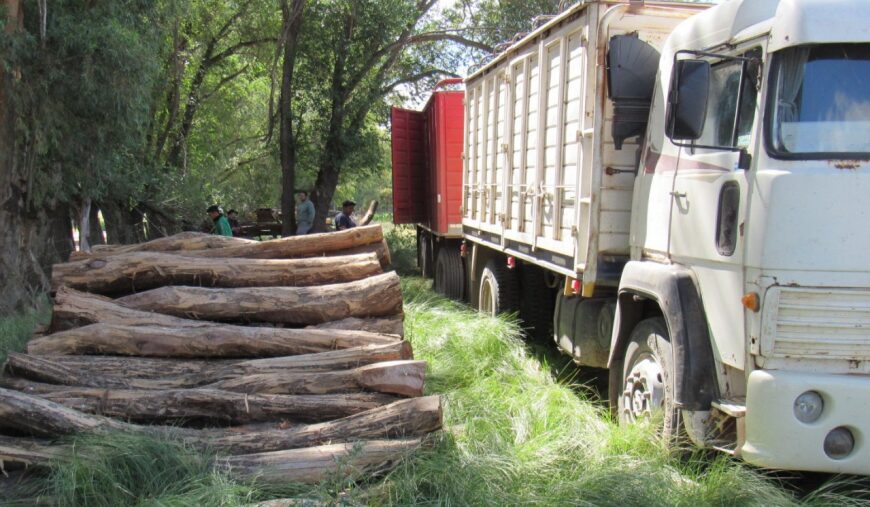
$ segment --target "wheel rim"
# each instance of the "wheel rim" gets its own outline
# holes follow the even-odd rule
[[[624,381],[623,402],[623,411],[629,420],[633,421],[650,418],[653,412],[663,408],[665,399],[665,390],[663,380],[663,369],[655,357],[649,354],[645,354],[637,358]]]
[[[491,281],[488,277],[484,277],[481,282],[480,299],[480,305],[479,303],[480,312],[491,316],[495,316],[496,305],[494,292]]]

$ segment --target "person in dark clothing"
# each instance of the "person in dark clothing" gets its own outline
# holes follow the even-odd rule
[[[212,231],[212,233],[219,235],[232,237],[233,235],[230,225],[226,217],[223,213],[220,207],[216,205],[212,205],[207,210],[207,212],[214,224]]]
[[[356,205],[353,201],[347,200],[342,204],[342,212],[337,215],[334,220],[336,229],[338,231],[352,228],[358,226],[352,217]]]
[[[231,230],[234,236],[239,236],[241,231],[240,224],[238,220],[238,212],[234,209],[232,209],[227,212],[227,220],[231,228]]]

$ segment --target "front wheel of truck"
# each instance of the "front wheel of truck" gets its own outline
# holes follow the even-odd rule
[[[662,437],[671,442],[679,434],[680,420],[680,411],[675,407],[673,393],[674,368],[672,350],[666,323],[661,316],[642,320],[632,332],[630,342],[627,346],[623,362],[622,380],[617,397],[620,424],[630,424],[638,421],[647,420],[661,421]]]

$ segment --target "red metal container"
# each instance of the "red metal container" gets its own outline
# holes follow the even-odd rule
[[[461,220],[463,126],[464,118],[464,91],[438,90],[442,85],[462,83],[458,78],[440,81],[422,112],[396,108],[392,108],[392,151],[394,223],[418,223],[439,234],[458,233]]]

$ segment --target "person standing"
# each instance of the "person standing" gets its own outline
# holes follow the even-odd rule
[[[297,196],[299,203],[296,208],[297,229],[296,234],[301,235],[307,234],[312,228],[315,215],[315,209],[313,204],[308,197],[308,193],[305,191],[300,191]]]
[[[216,205],[212,205],[207,210],[207,212],[214,224],[212,231],[213,234],[232,237],[233,235],[229,222],[222,212],[221,208]]]
[[[226,214],[229,225],[234,236],[239,236],[241,231],[239,222],[238,217],[238,212],[234,209],[230,209]]]
[[[342,212],[335,216],[335,226],[338,231],[344,230],[356,227],[357,225],[352,216],[356,205],[353,201],[347,200],[342,203]]]

